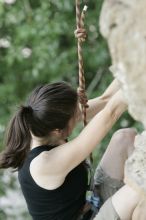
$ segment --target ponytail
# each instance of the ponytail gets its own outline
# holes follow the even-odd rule
[[[6,147],[5,151],[1,153],[0,158],[0,168],[7,168],[11,167],[15,169],[17,169],[22,166],[25,159],[30,148],[31,135],[30,133],[29,126],[29,122],[31,117],[32,111],[31,107],[24,107],[22,106],[15,115],[10,122],[8,129],[6,133],[6,138],[5,143],[6,141]]]
[[[51,132],[55,129],[64,130],[62,129],[67,129],[68,125],[70,119],[73,118],[75,113],[77,109],[78,101],[78,97],[77,93],[71,86],[64,82],[57,82],[59,83],[46,84],[38,87],[34,90],[30,96],[27,101],[27,106],[22,106],[18,111],[11,121],[6,135],[6,149],[0,155],[0,168],[7,168],[11,167],[17,169],[22,166],[27,155],[30,149],[31,133],[35,136],[39,138],[44,140],[48,138]]]

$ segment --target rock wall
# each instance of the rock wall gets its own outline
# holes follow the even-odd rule
[[[146,129],[146,0],[105,0],[102,8],[100,20],[100,27],[102,35],[107,39],[113,63],[111,70],[113,73],[119,80],[122,84],[122,87],[129,104],[129,111],[133,117],[137,120],[142,122]]]

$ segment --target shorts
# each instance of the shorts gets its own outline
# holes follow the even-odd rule
[[[99,211],[94,219],[95,220],[120,220],[120,218],[117,213],[113,206],[111,196],[116,192],[124,185],[123,181],[120,181],[112,178],[108,176],[100,166],[96,169],[94,178],[95,190],[97,188],[100,195],[101,201],[102,199],[102,204],[103,204],[99,210]]]
[[[120,181],[112,178],[108,176],[100,166],[99,165],[95,172],[94,179],[94,195],[98,197],[99,195],[101,202],[101,208],[93,211],[93,209],[92,204],[84,215],[82,211],[82,213],[77,220],[116,220],[120,220],[120,218],[117,213],[113,206],[111,196],[115,193],[124,185],[123,181]]]

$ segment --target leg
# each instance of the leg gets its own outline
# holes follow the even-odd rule
[[[100,165],[106,173],[106,174],[115,179],[122,180],[123,180],[124,176],[124,165],[126,160],[133,151],[134,147],[134,141],[136,133],[135,129],[128,128],[126,129],[122,129],[117,131],[113,136],[106,151],[101,160]]]
[[[94,219],[95,220],[107,220],[107,218],[111,220],[131,220],[133,212],[140,200],[140,195],[134,190],[127,185],[126,185],[116,192],[113,197],[108,199],[103,205]],[[135,219],[133,220],[137,220],[139,219]],[[142,220],[144,220],[143,218]]]
[[[124,185],[123,181],[124,173],[124,165],[126,160],[132,152],[134,148],[133,146],[134,140],[136,133],[134,129],[130,129],[128,128],[126,129],[122,129],[116,132],[115,133],[112,138],[107,149],[104,154],[100,163],[95,172],[95,176],[94,179],[95,185],[98,185],[98,188],[100,192],[103,202],[111,196],[120,188]]]
[[[96,220],[107,219],[107,215],[111,217],[108,219],[113,219],[117,220],[122,219],[127,219],[129,220],[129,216],[131,216],[139,200],[139,195],[132,189],[128,185],[122,186],[124,185],[123,181],[124,175],[124,167],[126,159],[130,156],[134,149],[134,141],[136,133],[135,129],[121,129],[114,134],[110,142],[108,147],[103,156],[99,166],[96,170],[95,175],[95,184],[99,185],[99,190],[104,203],[95,219]],[[105,178],[102,179],[102,173]],[[111,198],[110,198],[115,192],[115,195]],[[127,200],[127,194],[130,195]],[[102,172],[100,171],[102,167]],[[101,179],[104,181],[102,183]]]
[[[139,195],[139,192],[127,185],[125,185],[115,193],[111,198],[106,201],[100,210],[98,214],[95,219],[96,220],[107,219],[107,216],[112,216],[108,219],[120,220],[121,219],[128,220],[132,219],[133,220],[145,220],[146,218],[146,211],[145,213],[146,205],[146,200],[144,197],[143,199],[140,193]],[[101,165],[103,161],[103,166],[105,170],[109,166],[106,166],[106,161],[103,159],[107,158],[109,158],[105,156],[110,156],[105,154],[101,162]],[[129,152],[127,157],[132,153],[131,149],[129,149]],[[111,169],[112,166],[110,166],[110,171],[115,169]],[[116,173],[113,173],[111,172],[112,176]],[[110,172],[109,171],[108,168],[107,170],[106,172]],[[143,159],[144,156],[143,155],[141,159]],[[123,166],[123,171],[124,169],[124,164]],[[111,174],[109,173],[108,173],[109,175]],[[105,163],[105,167],[104,165]]]
[[[134,210],[140,201],[141,197],[140,194],[133,189],[129,186],[127,185],[125,185],[113,195],[112,199],[112,203],[114,208],[118,214],[118,217],[119,215],[120,219],[129,220],[133,217],[132,216]]]
[[[142,199],[139,203],[137,207],[135,209],[132,216],[132,220],[145,220],[146,218],[146,199]]]

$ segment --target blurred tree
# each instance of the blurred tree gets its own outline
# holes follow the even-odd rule
[[[77,86],[78,62],[77,63],[76,41],[74,37],[75,23],[75,5],[74,1],[69,2],[64,0],[57,1],[24,0],[20,1],[12,0],[1,0],[0,3],[0,82],[0,100],[1,104],[0,115],[0,124],[4,126],[14,106],[18,105],[25,97],[36,85],[59,80],[65,80],[71,82],[75,88]],[[102,0],[96,3],[92,0],[89,2],[84,0],[89,6],[86,21],[88,32],[88,39],[84,47],[84,53],[87,87],[89,86],[90,94],[94,90],[105,75],[109,75],[103,80],[102,87],[105,88],[105,83],[111,79],[111,75],[107,74],[107,67],[109,66],[110,60],[105,43],[101,37],[98,30],[98,19]],[[98,79],[94,85],[90,84],[96,75]]]

